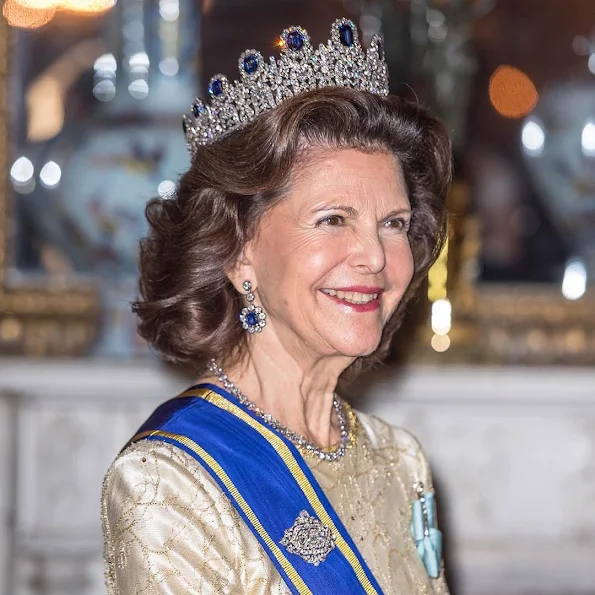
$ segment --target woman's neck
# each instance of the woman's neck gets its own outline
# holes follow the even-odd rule
[[[339,424],[333,406],[337,382],[340,375],[353,359],[343,357],[297,358],[281,346],[265,346],[265,341],[252,343],[249,356],[240,364],[224,369],[229,378],[246,397],[285,426],[323,448],[337,444],[340,440]]]

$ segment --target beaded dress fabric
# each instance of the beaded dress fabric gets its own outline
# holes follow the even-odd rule
[[[163,442],[143,440],[132,445],[120,454],[106,475],[102,498],[102,519],[105,542],[106,581],[109,595],[205,595],[216,594],[259,595],[288,595],[290,591],[257,540],[207,471],[192,457],[174,446]],[[426,460],[416,440],[404,430],[394,428],[374,417],[357,412],[360,429],[356,442],[339,461],[305,459],[386,595],[449,595],[443,574],[437,579],[429,579],[416,551],[410,530],[412,487],[418,480],[431,489],[431,478]]]

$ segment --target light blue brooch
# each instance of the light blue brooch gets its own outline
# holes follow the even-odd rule
[[[436,521],[435,498],[433,493],[424,491],[423,483],[419,482],[414,485],[414,490],[416,498],[412,503],[412,515],[411,530],[416,546],[417,551],[423,563],[430,578],[438,578],[440,571],[440,567],[442,551],[442,535],[436,526]]]

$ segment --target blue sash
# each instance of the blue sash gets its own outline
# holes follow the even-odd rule
[[[193,456],[210,474],[219,485],[270,557],[292,593],[303,595],[356,594],[382,595],[382,590],[299,452],[289,440],[266,424],[227,392],[212,384],[202,384],[161,405],[145,423],[131,442],[143,439],[161,440],[173,444]],[[287,529],[293,526],[302,510],[331,530],[335,546],[318,565],[308,562],[300,555],[289,552],[281,542]]]

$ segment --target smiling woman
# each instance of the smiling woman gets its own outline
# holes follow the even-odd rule
[[[166,358],[195,366],[198,383],[179,397],[166,402],[149,418],[109,470],[104,484],[103,511],[109,593],[322,593],[415,594],[448,592],[441,568],[441,537],[436,525],[430,472],[420,447],[410,434],[350,408],[336,392],[338,378],[383,360],[407,304],[439,252],[445,237],[445,197],[451,174],[450,144],[442,124],[418,106],[388,95],[381,41],[375,38],[365,57],[354,24],[343,19],[334,24],[330,43],[314,53],[303,28],[288,28],[278,72],[274,61],[259,73],[262,57],[252,49],[244,53],[242,82],[233,87],[219,74],[211,82],[212,107],[197,103],[184,130],[194,159],[172,198],[153,200],[146,210],[151,232],[141,245],[141,297],[135,304],[142,336]],[[340,76],[338,67],[328,68],[328,60],[361,68],[358,77]],[[279,76],[287,78],[287,89],[279,91]],[[304,75],[305,62],[319,78]],[[295,76],[302,77],[303,87],[297,92]],[[324,53],[325,70],[318,69]]]

